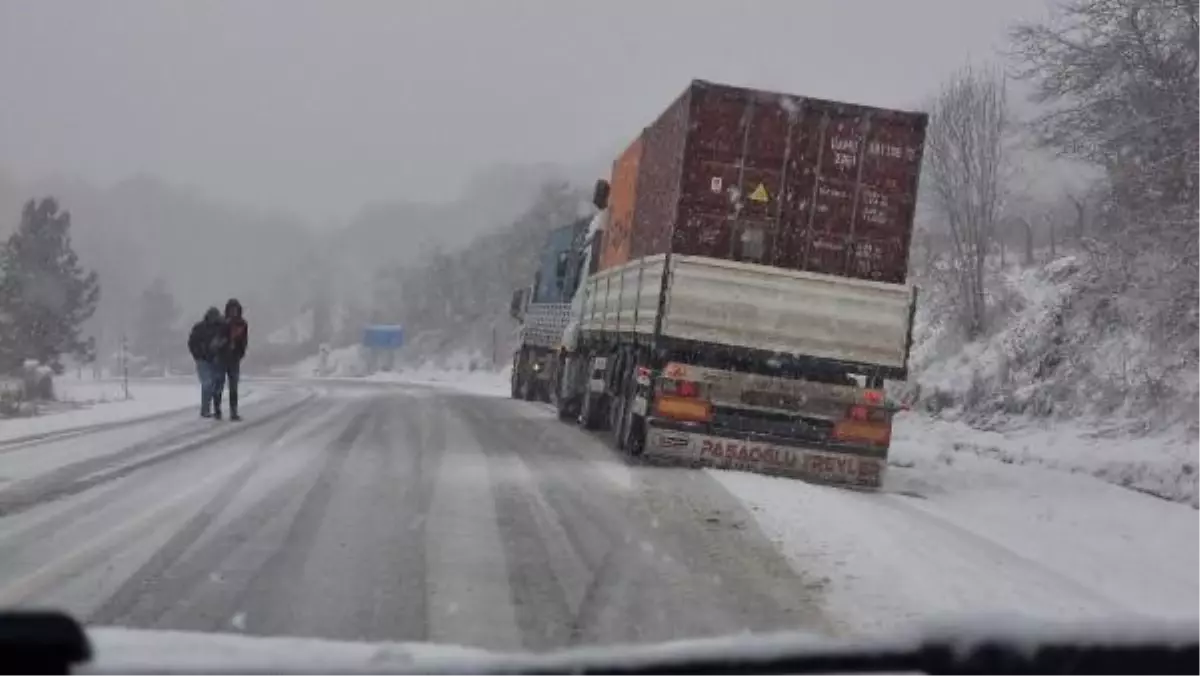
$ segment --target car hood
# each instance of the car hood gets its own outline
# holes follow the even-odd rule
[[[78,669],[78,673],[147,673],[286,672],[338,673],[342,672],[421,671],[425,665],[478,660],[491,657],[487,651],[462,647],[423,643],[374,643],[291,637],[260,637],[236,634],[131,629],[110,627],[91,627],[86,630],[92,651],[92,661]]]
[[[743,634],[721,638],[685,640],[646,645],[581,648],[541,654],[493,651],[456,645],[414,642],[361,642],[292,637],[261,637],[237,634],[132,629],[109,627],[90,627],[85,630],[92,649],[92,660],[76,669],[74,673],[472,673],[485,672],[573,671],[582,665],[597,662],[610,665],[632,659],[640,662],[688,655],[689,659],[724,656],[752,649],[758,654],[792,651],[807,645],[816,648],[830,646],[829,638],[813,634],[792,632],[764,635]]]

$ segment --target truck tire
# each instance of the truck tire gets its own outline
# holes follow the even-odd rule
[[[621,389],[619,422],[614,432],[614,437],[617,448],[626,452],[632,456],[640,456],[644,447],[644,420],[633,412],[633,402],[637,395],[636,375],[637,363],[632,360],[623,377]]]
[[[607,397],[601,393],[594,393],[589,389],[583,394],[579,421],[581,426],[587,430],[601,430],[606,427],[607,419]]]
[[[646,433],[645,426],[645,419],[634,414],[632,410],[632,398],[630,398],[629,406],[621,432],[620,443],[620,448],[631,456],[636,457],[640,456],[644,450]]]
[[[512,399],[519,399],[522,386],[521,380],[522,366],[522,360],[518,355],[514,360],[510,376],[510,395]]]
[[[527,373],[522,379],[521,399],[528,401],[534,401],[536,392],[536,381],[532,374]]]
[[[618,361],[622,370],[618,374],[615,392],[610,398],[608,421],[608,426],[612,436],[611,439],[612,445],[618,449],[622,449],[625,420],[628,410],[628,402],[630,393],[629,368],[629,360],[625,359]]]
[[[553,401],[559,420],[568,421],[578,416],[578,399],[573,391],[566,391],[569,380],[569,368],[571,364],[564,356],[559,355],[555,364],[555,370],[552,378],[553,392]]]

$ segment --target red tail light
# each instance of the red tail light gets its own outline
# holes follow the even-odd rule
[[[863,394],[863,399],[865,403],[873,405],[879,405],[883,403],[884,399],[884,393],[879,390],[866,390]]]
[[[848,419],[858,421],[867,421],[870,417],[868,409],[862,406],[853,406],[848,409],[847,417]]]
[[[659,392],[668,395],[686,398],[703,398],[704,394],[702,387],[699,383],[692,381],[679,380],[664,378],[659,381]]]

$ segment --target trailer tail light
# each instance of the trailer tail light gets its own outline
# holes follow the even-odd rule
[[[887,410],[881,407],[864,405],[852,405],[847,408],[842,420],[835,422],[831,435],[834,440],[853,443],[865,443],[877,446],[886,446],[890,443],[891,429],[891,418]]]
[[[657,391],[654,401],[654,411],[657,416],[675,420],[697,422],[709,422],[713,416],[713,408],[708,399],[708,385],[693,381],[664,377],[657,380]]]
[[[695,398],[693,399],[705,398],[705,388],[699,383],[693,381],[679,380],[664,378],[659,380],[659,393],[663,395],[674,396],[684,398]]]
[[[712,417],[712,407],[709,402],[693,398],[664,394],[655,399],[655,412],[659,417],[676,420],[699,422],[709,422]]]
[[[883,404],[885,398],[884,396],[884,392],[880,390],[867,390],[863,392],[862,398],[864,403],[877,406]]]
[[[832,434],[832,438],[838,441],[866,443],[878,446],[887,446],[890,442],[891,424],[887,422],[867,422],[852,420],[843,420],[835,423]]]
[[[861,422],[874,422],[885,423],[890,422],[891,416],[889,412],[886,408],[879,406],[852,405],[847,407],[843,416],[847,420]]]

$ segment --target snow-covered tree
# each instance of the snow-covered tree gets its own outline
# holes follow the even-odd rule
[[[94,340],[81,336],[81,326],[95,311],[100,295],[100,286],[96,272],[83,269],[71,244],[69,211],[60,211],[56,199],[47,198],[40,201],[30,200],[23,209],[20,223],[0,252],[0,372],[14,373],[29,359],[62,372],[61,357],[69,354],[86,361],[94,357]]]
[[[923,177],[933,216],[947,230],[952,248],[948,263],[953,278],[962,329],[969,339],[983,334],[986,320],[985,270],[987,258],[994,244],[1004,199],[1007,137],[1010,124],[1005,86],[1001,74],[968,66],[958,72],[945,84],[935,100],[926,137]]]
[[[1200,28],[1197,0],[1069,0],[1049,23],[1019,25],[1013,32],[1021,75],[1036,85],[1036,101],[1048,108],[1035,125],[1044,144],[1062,155],[1093,162],[1107,170],[1115,203],[1124,216],[1109,222],[1126,234],[1132,229],[1154,231],[1169,229],[1195,237],[1198,187],[1198,105],[1197,101]]]
[[[149,360],[150,364],[165,369],[175,355],[182,353],[184,340],[177,326],[180,316],[180,310],[170,289],[162,277],[156,279],[142,292],[133,344],[135,353]]]
[[[403,323],[415,354],[423,358],[458,350],[490,352],[493,329],[497,337],[498,358],[504,360],[513,326],[507,312],[511,290],[530,283],[544,239],[554,228],[568,224],[580,217],[581,205],[586,204],[585,193],[564,183],[546,183],[529,208],[510,225],[480,236],[459,251],[448,251],[437,248],[425,255],[422,265],[396,266],[381,269],[375,280],[375,304],[372,314],[374,321]]]
[[[1014,32],[1022,75],[1036,86],[1036,99],[1047,110],[1036,122],[1043,143],[1059,153],[1096,164],[1106,172],[1107,193],[1094,220],[1092,255],[1097,274],[1076,306],[1094,306],[1099,314],[1095,325],[1133,325],[1155,350],[1172,358],[1167,371],[1194,372],[1200,359],[1195,340],[1200,326],[1198,280],[1200,192],[1200,106],[1197,99],[1200,64],[1200,4],[1195,0],[1069,0],[1049,23],[1020,25]]]

